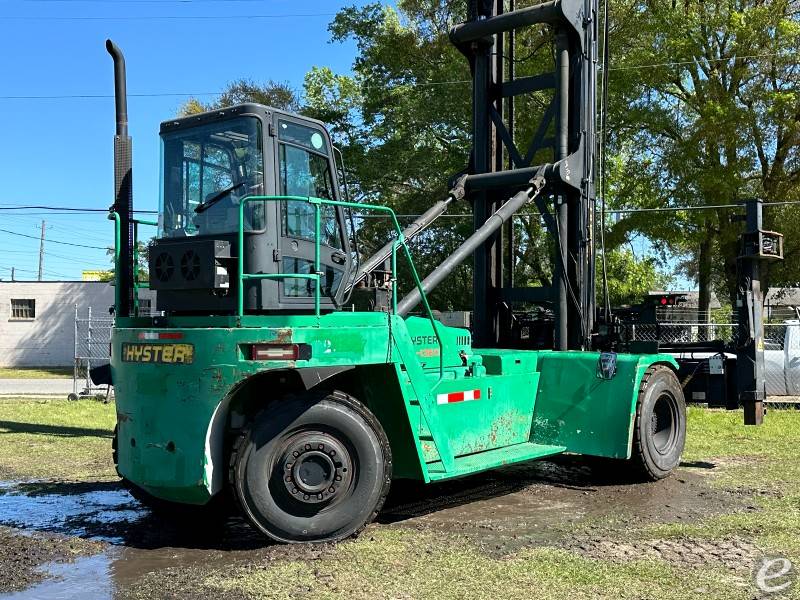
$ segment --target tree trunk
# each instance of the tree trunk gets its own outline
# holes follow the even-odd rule
[[[698,322],[705,323],[710,322],[711,284],[712,258],[712,241],[710,236],[710,231],[700,243],[698,255],[698,285],[699,289],[698,300]]]

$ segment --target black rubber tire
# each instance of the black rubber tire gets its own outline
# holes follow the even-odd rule
[[[630,464],[633,473],[646,480],[655,481],[667,477],[679,464],[684,446],[686,433],[686,406],[683,391],[676,375],[670,368],[663,365],[653,365],[647,369],[642,379],[638,395]]]
[[[390,487],[392,471],[392,456],[387,437],[379,421],[365,406],[351,396],[340,391],[321,391],[288,397],[258,414],[235,442],[231,456],[229,481],[243,516],[258,530],[273,540],[290,543],[336,541],[355,535],[374,519],[384,503]],[[310,493],[312,500],[300,488],[294,468],[301,469],[305,463],[298,458],[292,458],[292,449],[302,447],[305,441],[314,438],[327,441],[328,446],[319,445],[320,451],[310,450],[327,460],[322,454],[339,447],[328,468],[321,469],[323,480],[342,477],[329,485],[340,486],[329,495],[324,489],[316,501],[316,494]]]

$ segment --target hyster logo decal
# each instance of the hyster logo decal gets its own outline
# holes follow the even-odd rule
[[[414,345],[434,345],[438,344],[436,336],[430,335],[418,335],[412,337],[412,341]]]
[[[132,344],[124,343],[122,346],[122,359],[126,362],[160,363],[177,364],[191,364],[193,361],[194,347],[190,344]]]

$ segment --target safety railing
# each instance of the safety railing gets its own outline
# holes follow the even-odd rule
[[[244,317],[244,282],[250,280],[273,279],[277,280],[292,279],[306,279],[314,282],[314,312],[318,325],[321,314],[321,283],[322,277],[320,256],[321,206],[325,205],[387,213],[391,219],[397,238],[393,243],[391,256],[392,314],[397,314],[397,253],[401,247],[416,287],[419,292],[426,315],[430,321],[439,347],[440,356],[439,369],[439,381],[443,380],[444,345],[434,316],[395,213],[391,208],[385,206],[330,200],[313,197],[291,196],[247,196],[240,201],[238,213],[237,304],[237,316]],[[244,273],[244,211],[247,204],[255,202],[279,202],[281,201],[306,202],[314,207],[315,234],[314,245],[314,273]],[[108,218],[115,221],[115,250],[114,254],[115,276],[115,308],[120,306],[120,287],[119,283],[121,232],[120,217],[117,212],[111,211]],[[138,225],[158,226],[158,222],[134,219],[134,294],[135,300],[134,311],[138,316],[138,288],[149,287],[149,282],[138,282]]]
[[[439,348],[440,355],[439,368],[439,381],[443,380],[444,348],[437,324],[398,221],[394,210],[385,206],[330,200],[313,197],[291,196],[247,196],[240,201],[238,215],[237,301],[238,317],[244,316],[244,282],[249,280],[270,279],[306,279],[314,282],[314,311],[318,324],[321,313],[321,283],[322,277],[320,257],[321,206],[325,205],[387,213],[390,217],[397,236],[393,244],[391,257],[392,315],[397,313],[397,252],[401,246],[416,287],[420,293],[422,303],[427,316],[431,323]],[[246,205],[253,202],[282,202],[304,202],[314,206],[314,273],[244,273],[244,213]]]
[[[149,282],[145,281],[139,281],[138,265],[139,261],[138,242],[138,225],[158,226],[158,222],[140,219],[132,219],[133,227],[133,269],[134,275],[133,279],[134,315],[138,316],[139,288],[149,288]],[[120,292],[119,277],[120,271],[121,220],[119,214],[115,211],[110,211],[108,219],[114,221],[115,226],[114,265],[115,297],[115,314],[118,314],[120,302]]]

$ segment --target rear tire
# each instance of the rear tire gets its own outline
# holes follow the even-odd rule
[[[661,365],[654,365],[647,369],[642,379],[637,401],[631,457],[629,462],[635,474],[646,480],[653,481],[665,478],[679,465],[685,442],[686,430],[686,406],[682,388],[674,372],[668,367]]]
[[[354,398],[340,391],[322,391],[291,397],[258,414],[235,443],[231,458],[230,483],[243,515],[257,530],[280,543],[336,541],[356,534],[374,519],[384,502],[391,482],[392,458],[388,440],[379,422],[368,409]]]

